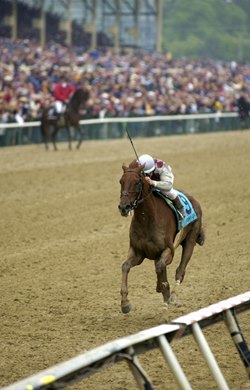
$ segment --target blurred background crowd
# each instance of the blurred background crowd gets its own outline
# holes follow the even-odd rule
[[[204,60],[176,59],[167,53],[161,54],[154,54],[141,51],[134,54],[116,54],[110,49],[103,51],[87,51],[81,52],[73,48],[69,48],[58,43],[53,43],[43,49],[30,39],[14,40],[7,38],[0,38],[0,122],[18,122],[39,120],[43,107],[53,104],[55,99],[53,94],[56,84],[60,83],[62,75],[73,88],[90,88],[90,97],[85,117],[91,118],[106,117],[116,117],[188,114],[216,112],[234,112],[238,110],[238,99],[243,96],[248,96],[250,92],[250,66],[232,61],[228,63],[211,60]]]

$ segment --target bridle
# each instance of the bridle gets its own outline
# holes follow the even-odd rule
[[[128,168],[124,173],[125,174],[131,172],[132,172],[136,173],[139,177],[140,181],[139,180],[138,190],[136,191],[121,191],[121,195],[120,198],[123,197],[128,197],[131,210],[135,209],[136,208],[149,196],[152,191],[152,190],[144,197],[142,197],[143,193],[143,184],[142,177],[144,177],[144,175],[141,171],[139,174],[136,170]],[[130,198],[130,194],[135,194],[133,193],[137,193],[137,195],[136,199],[132,202]]]

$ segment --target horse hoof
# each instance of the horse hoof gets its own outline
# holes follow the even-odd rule
[[[169,307],[168,303],[164,302],[163,304],[161,313],[162,319],[165,323],[168,323],[169,321]]]
[[[131,309],[131,305],[129,304],[125,306],[122,306],[121,308],[123,313],[125,314],[129,313]]]
[[[177,302],[177,296],[175,292],[171,293],[169,300],[169,304],[175,305]]]

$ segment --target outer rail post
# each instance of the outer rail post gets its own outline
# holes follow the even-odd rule
[[[229,388],[221,372],[212,352],[204,336],[198,323],[196,322],[191,325],[192,329],[193,335],[198,345],[203,356],[206,361],[211,373],[215,380],[218,386],[218,389],[223,390],[229,390]]]
[[[233,310],[226,310],[224,317],[225,322],[236,347],[243,362],[247,372],[249,379],[250,377],[250,351],[247,344],[239,325],[235,314]]]
[[[177,359],[171,348],[171,347],[166,338],[164,335],[162,335],[158,337],[159,346],[164,357],[173,373],[176,380],[181,390],[192,390],[192,388],[189,383]]]
[[[144,370],[140,364],[133,347],[129,347],[131,348],[128,348],[128,353],[131,357],[131,360],[127,359],[127,362],[132,373],[137,383],[140,390],[153,390],[153,387],[151,382],[149,378]]]

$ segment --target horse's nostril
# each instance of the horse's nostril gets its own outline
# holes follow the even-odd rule
[[[122,212],[128,213],[126,212],[130,211],[131,206],[130,205],[130,204],[123,205],[119,204],[118,207],[118,209]]]

